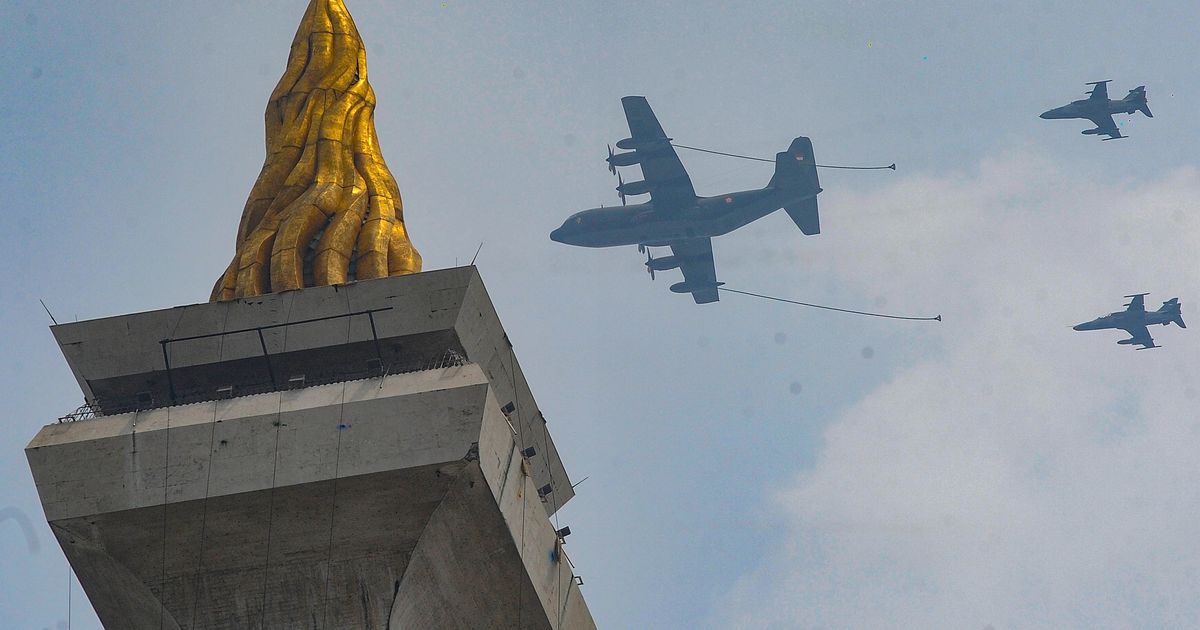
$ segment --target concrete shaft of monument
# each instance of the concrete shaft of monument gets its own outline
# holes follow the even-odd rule
[[[550,516],[573,496],[572,487],[500,322],[474,266],[58,325],[52,328],[91,409],[42,428],[26,450],[47,519],[102,622],[109,628],[595,628]]]

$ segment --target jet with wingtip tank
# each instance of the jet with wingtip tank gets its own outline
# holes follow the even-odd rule
[[[764,188],[707,197],[697,196],[688,174],[644,96],[628,96],[621,99],[632,136],[616,143],[625,153],[615,153],[609,146],[608,169],[615,173],[618,167],[640,165],[642,181],[627,182],[619,176],[617,190],[622,203],[621,207],[602,207],[575,213],[549,235],[553,241],[575,246],[600,247],[634,245],[647,256],[646,267],[653,280],[655,272],[679,268],[685,280],[669,287],[674,293],[690,293],[697,304],[719,301],[718,287],[711,239],[733,231],[783,208],[804,235],[820,233],[817,199],[820,189],[811,141],[806,137],[796,137],[786,151],[776,154],[774,176]],[[654,258],[648,247],[671,247],[672,255]],[[649,202],[626,205],[627,196],[650,194]]]
[[[1181,306],[1178,298],[1173,298],[1165,302],[1157,311],[1147,312],[1144,305],[1144,298],[1146,293],[1124,296],[1132,299],[1126,306],[1126,310],[1117,312],[1074,326],[1074,330],[1122,329],[1129,333],[1132,337],[1116,342],[1121,345],[1142,345],[1138,350],[1158,347],[1150,335],[1147,326],[1155,324],[1167,325],[1173,322],[1181,328],[1187,328],[1181,316]]]
[[[1146,117],[1154,117],[1148,107],[1145,86],[1139,86],[1129,91],[1126,97],[1117,101],[1108,99],[1107,85],[1111,80],[1088,82],[1094,88],[1087,92],[1089,98],[1075,101],[1067,105],[1046,111],[1039,116],[1044,119],[1087,119],[1098,125],[1093,129],[1083,130],[1082,135],[1108,135],[1103,140],[1124,138],[1113,119],[1113,114],[1121,113],[1130,114],[1140,110]]]

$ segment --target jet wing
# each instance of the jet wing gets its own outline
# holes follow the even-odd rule
[[[1123,137],[1115,123],[1111,114],[1100,114],[1087,118],[1097,125],[1098,133],[1108,135],[1110,140]]]
[[[657,207],[668,209],[673,206],[692,202],[696,196],[691,180],[645,97],[639,96],[626,96],[622,100],[635,151],[641,155],[640,166],[652,199]]]
[[[1101,81],[1097,82],[1088,83],[1088,85],[1094,85],[1093,89],[1087,93],[1092,100],[1099,100],[1108,101],[1107,83],[1110,81]]]
[[[1131,335],[1131,339],[1121,343],[1135,344],[1143,346],[1141,349],[1157,347],[1154,342],[1145,325],[1132,325],[1122,328]]]
[[[1146,294],[1138,294],[1134,295],[1125,296],[1131,298],[1131,301],[1124,306],[1128,307],[1126,312],[1143,314],[1145,313],[1144,302],[1144,298]]]
[[[702,238],[678,240],[669,243],[674,255],[680,264],[680,269],[684,276],[684,282],[672,285],[671,290],[677,293],[691,293],[697,304],[719,301],[718,288],[722,284],[716,281],[715,267],[711,245],[711,238]]]

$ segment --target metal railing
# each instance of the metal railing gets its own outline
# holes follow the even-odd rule
[[[389,365],[384,367],[381,373],[375,375],[342,379],[324,379],[305,382],[301,387],[311,387],[330,384],[336,382],[346,382],[376,378],[385,378],[392,375],[406,374],[464,366],[471,362],[463,354],[452,348],[448,348],[441,354],[421,360],[398,365]],[[103,399],[90,402],[86,402],[70,413],[58,418],[58,423],[66,423],[89,420],[104,416],[155,408],[163,406],[151,403],[143,408],[139,407],[126,408],[118,407],[106,414],[101,411],[105,408]],[[237,393],[233,393],[231,397],[248,396],[267,392],[250,389]],[[283,391],[294,387],[280,386],[268,391]]]
[[[382,365],[382,354],[374,318],[374,313],[392,310],[392,306],[355,312],[247,328],[242,329],[175,338],[167,338],[160,341],[171,403],[177,403],[177,395],[168,348],[169,344],[233,335],[243,333],[256,333],[261,347],[266,369],[273,389],[278,390],[279,386],[263,332],[268,330],[362,315],[366,315],[369,322],[377,360]]]
[[[72,412],[60,417],[57,423],[63,423],[94,419],[98,416],[89,403],[85,403]]]

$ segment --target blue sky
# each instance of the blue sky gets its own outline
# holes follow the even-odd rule
[[[1179,295],[1186,320],[1200,293],[1196,103],[1197,5],[1060,2],[958,3],[823,2],[491,3],[347,1],[367,44],[381,146],[401,187],[409,229],[430,270],[467,262],[482,240],[479,267],[574,480],[590,477],[561,515],[590,606],[601,627],[1184,627],[1199,614],[1200,497],[1193,455],[1200,446],[1200,337],[1173,327],[1151,331],[1164,349],[1139,354],[1115,345],[1117,333],[1075,333],[1066,327],[1119,307],[1127,293],[1150,291],[1148,305]],[[0,266],[3,285],[0,377],[11,401],[1,423],[12,438],[0,454],[0,504],[29,516],[39,545],[31,550],[16,518],[0,522],[0,627],[55,628],[67,619],[67,566],[45,523],[21,449],[41,426],[77,406],[81,396],[47,329],[39,297],[64,321],[202,302],[229,258],[242,205],[263,161],[262,113],[306,2],[56,3],[8,0],[0,4]],[[713,243],[719,275],[730,287],[843,306],[945,315],[941,325],[854,318],[729,296],[703,308],[667,291],[671,272],[651,284],[634,249],[585,250],[550,242],[546,234],[575,210],[617,202],[604,146],[627,135],[619,97],[647,95],[669,134],[687,144],[769,157],[798,135],[811,136],[819,162],[899,164],[898,172],[822,172],[822,235],[803,237],[781,212]],[[1082,96],[1086,81],[1110,79],[1113,97],[1145,83],[1155,118],[1118,116],[1130,140],[1103,143],[1079,134],[1086,121],[1040,121],[1038,113]],[[770,178],[769,166],[681,152],[700,195],[761,186]],[[72,627],[99,627],[76,586]]]

